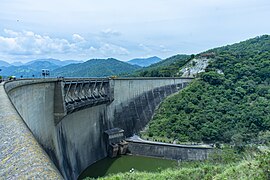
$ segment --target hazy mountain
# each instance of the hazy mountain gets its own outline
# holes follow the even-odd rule
[[[176,55],[171,57],[170,57],[149,66],[144,68],[140,69],[131,75],[132,76],[155,77],[169,77],[177,73],[181,68],[183,66],[188,62],[190,61],[191,56],[187,55]]]
[[[52,75],[56,76],[73,77],[105,77],[122,74],[125,73],[130,73],[140,68],[140,67],[135,65],[131,65],[125,62],[124,62],[111,58],[107,59],[95,59],[89,60],[83,63],[75,64],[71,64],[57,69],[52,72]]]
[[[25,64],[26,65],[33,64],[31,63],[38,62],[44,62],[44,61],[52,63],[58,66],[65,66],[70,64],[83,63],[83,61],[71,60],[61,60],[50,58],[48,59],[39,59],[31,61]]]
[[[11,63],[11,65],[16,66],[21,66],[25,64],[19,61],[18,61],[16,62]]]
[[[5,76],[14,76],[21,77],[19,76],[27,77],[31,77],[34,75],[35,77],[39,77],[41,74],[41,70],[44,69],[48,69],[51,71],[55,69],[61,67],[53,63],[46,61],[37,61],[26,65],[18,66],[11,66],[3,68],[1,74]]]
[[[8,62],[1,60],[0,61],[0,67],[7,67],[12,65],[8,63]]]
[[[139,58],[133,59],[127,62],[133,65],[137,65],[142,67],[146,67],[151,65],[152,64],[156,63],[162,60],[163,59],[158,58],[160,57],[154,56],[155,57],[143,58]]]

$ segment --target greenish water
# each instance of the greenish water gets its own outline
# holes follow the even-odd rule
[[[87,177],[91,177],[95,178],[105,176],[111,174],[115,174],[121,172],[129,172],[133,167],[134,171],[144,171],[151,172],[158,171],[171,167],[175,167],[177,164],[177,162],[172,160],[168,160],[157,158],[138,156],[124,155],[126,156],[122,156],[115,158],[106,158],[97,162],[90,166],[79,176],[79,180]]]

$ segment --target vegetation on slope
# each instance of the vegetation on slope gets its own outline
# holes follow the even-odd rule
[[[160,107],[150,124],[147,132],[148,136],[166,137],[176,139],[180,141],[211,142],[223,142],[239,144],[252,141],[256,141],[256,138],[259,133],[270,129],[270,91],[269,87],[270,81],[270,36],[266,35],[232,45],[214,49],[209,51],[215,53],[215,58],[209,65],[205,73],[200,73],[200,78],[196,80],[180,93],[167,99]]]
[[[260,180],[270,179],[270,154],[269,150],[270,134],[270,105],[269,101],[270,97],[270,36],[265,35],[229,46],[213,49],[206,52],[214,53],[215,57],[211,60],[209,65],[204,73],[199,74],[199,78],[178,94],[170,97],[162,104],[154,118],[151,122],[147,131],[148,136],[155,137],[173,139],[177,139],[181,141],[214,142],[222,142],[234,144],[233,149],[224,148],[204,162],[181,162],[176,169],[168,169],[160,172],[152,173],[147,172],[121,173],[102,178],[110,180],[127,179],[137,180],[142,179],[228,179]],[[175,70],[172,76],[176,76],[178,72]],[[247,146],[244,144],[251,143]],[[268,147],[264,145],[268,143]]]
[[[270,87],[270,36],[265,35],[229,46],[213,49],[205,52],[215,54],[209,65],[204,73],[199,74],[199,78],[192,82],[189,86],[179,93],[169,98],[162,103],[154,118],[150,123],[147,132],[148,137],[155,137],[173,139],[178,139],[179,141],[212,142],[223,142],[233,144],[234,149],[228,148],[222,148],[222,150],[215,153],[207,160],[203,162],[181,162],[176,169],[168,169],[157,173],[142,172],[128,173],[121,173],[102,178],[110,180],[127,179],[137,180],[142,179],[228,179],[260,180],[270,179],[270,154],[269,150],[270,134]],[[180,68],[176,68],[170,76],[176,76]],[[268,147],[263,145],[268,143]],[[251,143],[247,146],[244,144]]]
[[[183,65],[185,65],[191,58],[191,56],[187,55],[176,55],[171,57],[157,63],[153,64],[150,66],[146,68],[144,68],[134,73],[133,76],[148,77],[178,77],[182,75],[178,73],[180,72],[179,71]]]
[[[87,61],[83,63],[76,64],[72,64],[59,68],[52,72],[54,76],[75,77],[106,77],[114,75],[118,75],[122,73],[131,73],[140,68],[140,67],[135,65],[131,65],[125,62],[124,62],[111,58],[107,59],[94,59]]]
[[[270,154],[269,150],[263,151],[253,147],[254,148],[249,148],[244,152],[240,154],[233,149],[227,148],[223,149],[223,151],[218,153],[214,153],[212,157],[208,160],[204,162],[183,162],[179,163],[178,167],[173,169],[169,169],[158,172],[138,172],[135,169],[135,173],[121,173],[98,179],[111,180],[150,180],[154,179],[159,180],[167,179],[174,180],[182,179],[185,180],[194,179],[198,180],[223,179],[259,180],[265,180],[270,178]]]

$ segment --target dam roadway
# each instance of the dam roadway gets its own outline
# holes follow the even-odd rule
[[[166,97],[181,90],[191,82],[193,78],[118,78],[114,79],[102,78],[96,78],[58,79],[27,79],[7,82],[0,85],[1,93],[1,106],[0,110],[1,124],[0,129],[1,137],[0,141],[1,159],[1,166],[0,175],[5,178],[16,179],[15,177],[27,178],[36,176],[34,172],[38,172],[38,176],[47,178],[50,175],[57,179],[76,179],[81,172],[90,165],[97,161],[102,159],[107,156],[107,146],[104,136],[105,131],[116,127],[124,130],[125,137],[129,137],[143,129],[152,117],[155,110]],[[26,152],[31,152],[31,158],[27,158]],[[40,159],[45,163],[41,165]]]

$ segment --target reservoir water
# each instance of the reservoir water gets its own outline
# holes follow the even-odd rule
[[[121,172],[129,172],[133,167],[134,171],[142,171],[153,172],[162,170],[170,167],[174,167],[177,166],[177,162],[173,160],[168,160],[164,159],[147,157],[139,156],[127,155],[123,155],[125,156],[120,156],[116,158],[106,158],[97,162],[90,166],[80,175],[78,179],[83,179],[87,177],[91,177],[94,178],[106,176],[110,174],[115,174]]]

